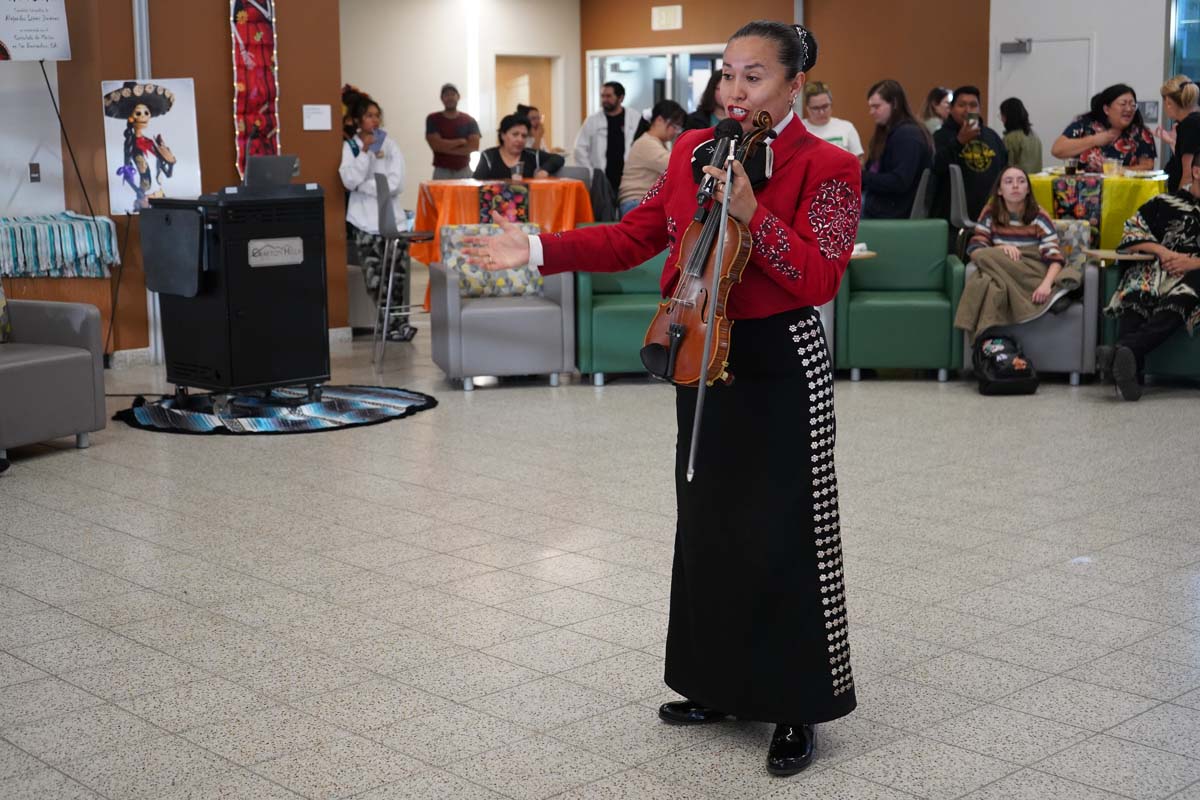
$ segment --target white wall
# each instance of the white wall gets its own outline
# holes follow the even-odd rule
[[[989,121],[997,130],[1001,130],[998,106],[1006,97],[1001,96],[1004,71],[1013,69],[1025,55],[1000,55],[1000,42],[1033,38],[1036,55],[1040,40],[1043,44],[1042,53],[1052,47],[1054,39],[1088,39],[1088,46],[1079,48],[1080,52],[1090,50],[1089,62],[1082,68],[1080,77],[1087,77],[1087,93],[1073,99],[1074,107],[1061,109],[1062,126],[1046,121],[1031,120],[1044,142],[1044,151],[1048,162],[1050,145],[1071,117],[1086,110],[1091,95],[1114,83],[1125,83],[1133,87],[1139,100],[1160,100],[1158,92],[1167,68],[1167,35],[1169,20],[1169,0],[1141,0],[1133,6],[1110,0],[995,0],[990,4],[989,63]],[[1058,71],[1053,70],[1022,99],[1029,106],[1037,105],[1037,93],[1053,97]],[[1056,97],[1054,107],[1063,105]]]
[[[580,17],[578,3],[559,0],[340,0],[342,80],[368,91],[384,108],[384,126],[404,153],[408,176],[401,204],[415,210],[419,183],[432,175],[432,155],[424,138],[425,115],[441,109],[438,90],[445,81],[456,84],[461,94],[460,108],[478,119],[482,134],[481,149],[495,144],[499,116],[495,107],[495,56],[500,55],[552,57],[553,61],[553,116],[551,122],[557,146],[571,148],[581,119]]]
[[[62,145],[58,122],[39,65],[35,62],[0,62],[0,139],[0,216],[50,213],[64,210]],[[40,164],[41,183],[30,184],[28,166],[32,161]],[[57,96],[57,73],[53,63],[48,63],[46,71]]]

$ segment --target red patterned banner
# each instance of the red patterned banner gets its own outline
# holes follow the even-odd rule
[[[278,122],[278,77],[275,23],[275,0],[230,0],[233,47],[234,95],[234,115],[238,173],[243,176],[247,157],[251,155],[277,155],[280,148]]]

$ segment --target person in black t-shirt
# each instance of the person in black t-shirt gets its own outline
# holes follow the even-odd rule
[[[576,139],[573,152],[573,160],[576,165],[604,171],[616,195],[622,177],[625,157],[631,145],[641,118],[641,111],[624,106],[625,89],[619,82],[609,81],[602,86],[600,97],[601,110],[589,116],[584,122]]]
[[[1168,192],[1179,190],[1183,175],[1191,176],[1192,155],[1200,146],[1200,87],[1186,75],[1176,75],[1164,83],[1160,90],[1163,101],[1163,114],[1176,123],[1169,131],[1160,126],[1154,132],[1155,136],[1171,147],[1172,155],[1165,168],[1168,175]]]
[[[978,219],[1008,161],[1007,149],[1000,135],[986,125],[980,114],[980,90],[973,86],[962,86],[954,91],[950,114],[942,126],[934,135],[934,155],[932,165],[932,176],[935,185],[931,216],[949,219],[951,202],[950,165],[957,164],[962,169],[968,218],[972,221]]]

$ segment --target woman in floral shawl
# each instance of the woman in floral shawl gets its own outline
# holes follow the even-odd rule
[[[1115,346],[1097,348],[1097,363],[1102,377],[1111,376],[1124,400],[1137,400],[1141,395],[1140,377],[1148,353],[1166,341],[1184,325],[1191,334],[1200,318],[1200,160],[1193,158],[1190,183],[1173,194],[1162,194],[1142,205],[1135,216],[1127,221],[1118,251],[1154,255],[1156,260],[1136,263],[1126,271],[1105,312],[1119,321],[1118,336]]]

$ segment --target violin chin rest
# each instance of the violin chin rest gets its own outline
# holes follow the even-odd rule
[[[644,346],[640,352],[642,363],[650,374],[661,379],[669,380],[671,376],[667,375],[670,359],[670,352],[668,348],[658,343],[651,343]]]

